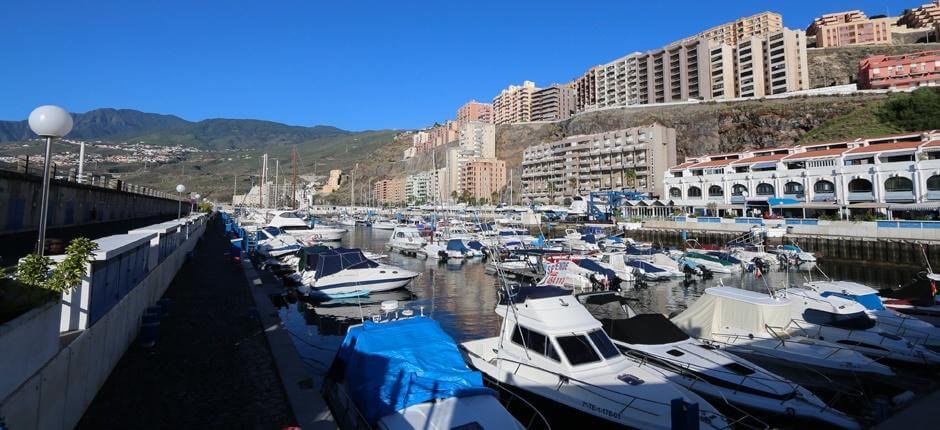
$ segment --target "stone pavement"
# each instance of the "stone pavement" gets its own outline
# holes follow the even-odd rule
[[[296,422],[284,390],[241,267],[224,256],[228,246],[219,219],[215,218],[209,223],[202,243],[197,246],[195,257],[183,267],[170,286],[165,297],[172,299],[169,314],[161,320],[158,344],[150,349],[144,349],[136,343],[129,348],[113,371],[78,425],[82,429],[228,428],[249,429],[280,429]]]

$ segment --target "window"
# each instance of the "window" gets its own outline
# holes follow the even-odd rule
[[[673,198],[681,198],[682,193],[680,189],[675,187],[671,187],[673,188],[670,188],[670,197]]]
[[[865,179],[858,178],[853,180],[849,182],[848,186],[849,192],[870,193],[872,192],[872,183]]]
[[[936,175],[929,177],[926,184],[929,191],[940,191],[940,176]]]
[[[885,180],[885,190],[888,192],[913,192],[913,184],[911,180],[907,178],[903,177],[893,177]]]
[[[571,365],[577,365],[600,361],[600,358],[595,351],[588,340],[584,335],[572,335],[570,336],[561,336],[556,339],[560,347]]]
[[[548,337],[540,333],[533,331],[521,326],[517,325],[512,337],[512,342],[516,344],[524,347],[529,350],[559,362],[559,357]]]
[[[723,196],[723,190],[720,186],[716,185],[711,185],[713,186],[710,186],[708,191],[710,197],[719,197]]]
[[[832,182],[825,180],[819,180],[814,185],[814,193],[835,193],[834,185]]]
[[[688,188],[688,197],[692,198],[695,197],[701,197],[702,195],[701,189],[697,187],[693,186]]]
[[[606,334],[600,329],[596,329],[596,330],[589,332],[589,336],[604,358],[609,359],[620,355],[619,351]]]
[[[774,195],[774,187],[771,185],[766,183],[762,183],[757,185],[756,190],[757,195],[763,196]]]
[[[797,182],[789,182],[785,184],[785,189],[784,194],[803,194],[804,188],[802,184]]]
[[[741,184],[734,184],[732,188],[732,195],[736,196],[740,196],[747,192],[747,187]]]

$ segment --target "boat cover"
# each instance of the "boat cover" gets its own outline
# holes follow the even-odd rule
[[[461,239],[451,239],[447,241],[446,250],[449,251],[456,251],[464,253],[468,252],[469,250],[465,245]]]
[[[604,275],[609,279],[614,279],[617,277],[616,272],[610,269],[606,268],[602,266],[597,262],[591,259],[587,258],[583,258],[575,262],[577,265],[587,270]]]
[[[657,267],[649,263],[643,261],[637,260],[633,260],[625,263],[628,266],[635,267],[643,270],[647,273],[654,273],[665,272],[665,270],[659,267]]]
[[[362,251],[358,249],[337,248],[317,253],[317,261],[315,279],[320,279],[347,269],[372,268],[380,266],[363,255]]]
[[[381,418],[407,407],[438,399],[486,394],[493,394],[492,390],[484,387],[482,375],[468,368],[454,340],[446,334],[436,321],[425,317],[415,317],[396,321],[376,323],[366,320],[363,325],[350,328],[339,350],[337,358],[343,366],[342,372],[350,396],[364,418],[373,426]]]
[[[474,240],[472,240],[468,242],[469,249],[470,248],[479,251],[483,250],[485,247],[481,242]]]
[[[572,290],[566,289],[558,286],[550,285],[542,285],[538,286],[523,286],[511,288],[512,297],[511,298],[513,303],[518,304],[524,303],[527,299],[538,299],[569,296],[572,295]],[[505,294],[500,294],[500,299],[498,304],[504,305],[508,304],[506,299]]]
[[[303,271],[307,269],[316,269],[319,254],[331,250],[327,247],[322,245],[315,245],[310,247],[305,247],[301,250],[303,254],[298,263],[298,271]]]
[[[615,340],[630,344],[651,345],[660,345],[683,341],[690,337],[662,314],[654,313],[637,315],[628,319],[600,319],[606,333]]]
[[[649,255],[653,253],[652,249],[640,249],[635,247],[631,245],[632,246],[627,246],[624,252],[629,255]]]
[[[706,289],[704,294],[683,312],[672,318],[672,322],[691,336],[699,338],[711,338],[714,333],[724,333],[724,326],[744,330],[756,335],[767,333],[767,327],[785,327],[790,321],[790,300],[785,298],[776,299],[765,294],[729,287],[714,287]]]
[[[596,244],[597,242],[596,236],[592,234],[586,234],[581,236],[581,240],[587,243],[592,244]]]

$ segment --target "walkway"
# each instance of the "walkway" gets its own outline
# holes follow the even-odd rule
[[[217,217],[208,225],[203,242],[196,249],[196,258],[184,265],[164,296],[172,300],[170,314],[161,321],[160,338],[155,348],[145,349],[135,344],[129,348],[113,371],[78,425],[80,429],[234,428],[279,429],[294,423],[294,416],[285,393],[241,268],[224,256],[228,245]]]

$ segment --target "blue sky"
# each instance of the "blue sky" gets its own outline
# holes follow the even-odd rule
[[[894,15],[928,0],[888,1],[687,1],[651,2],[617,1],[487,1],[332,0],[59,0],[25,1],[10,0],[0,3],[0,120],[25,119],[33,106],[54,103],[78,113],[100,107],[130,108],[151,112],[174,114],[190,120],[210,118],[256,118],[298,125],[328,124],[348,129],[415,128],[452,117],[457,106],[470,99],[488,101],[507,85],[531,79],[540,85],[571,80],[592,65],[603,63],[633,51],[649,50],[735,18],[767,10],[781,13],[788,28],[805,28],[815,15],[858,8],[871,15],[888,13]]]

